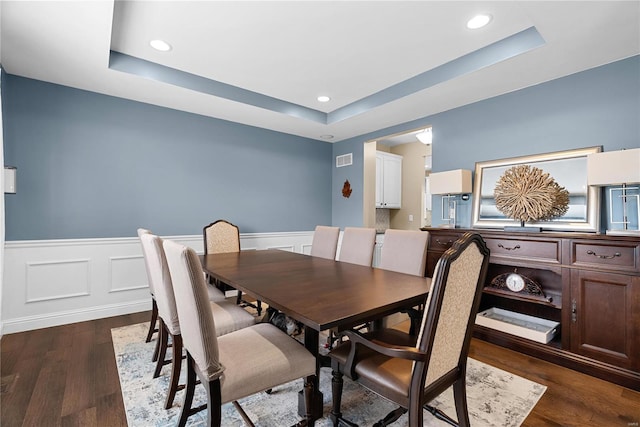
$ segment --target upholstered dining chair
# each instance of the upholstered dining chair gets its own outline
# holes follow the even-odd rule
[[[364,334],[354,331],[346,331],[349,340],[334,348],[329,354],[332,363],[333,377],[332,385],[333,405],[330,416],[336,426],[342,418],[340,406],[344,375],[382,396],[400,405],[399,409],[392,412],[376,426],[386,426],[408,411],[409,427],[423,426],[423,408],[427,409],[437,417],[455,425],[454,421],[442,412],[426,404],[452,385],[459,426],[469,426],[465,383],[467,356],[475,318],[488,268],[489,252],[480,234],[465,233],[438,261],[434,274],[431,290],[428,296],[418,337],[395,330],[385,329]]]
[[[193,249],[168,240],[163,243],[168,265],[173,281],[175,297],[184,346],[187,353],[187,385],[178,426],[184,426],[189,416],[202,408],[191,409],[197,376],[207,392],[208,426],[221,426],[221,405],[232,401],[245,421],[250,421],[238,403],[239,399],[305,376],[304,393],[306,402],[310,402],[316,367],[316,358],[299,343],[270,323],[262,323],[217,337],[218,322],[209,312],[209,306],[206,302],[205,282],[200,261]],[[310,409],[307,404],[306,412],[308,425],[312,425]]]
[[[380,255],[380,262],[377,268],[408,274],[420,276],[424,276],[426,264],[426,258],[429,234],[428,232],[422,231],[387,229],[384,235],[384,239]]]
[[[145,342],[150,342],[154,333],[159,332],[159,328],[157,327],[158,321],[158,309],[152,280],[148,265],[145,258],[145,266],[149,288],[152,299],[152,309],[149,327]],[[223,293],[213,287],[208,287],[209,299],[212,301],[225,301],[226,297]],[[160,339],[158,339],[152,356],[152,362],[157,362],[161,344]],[[138,228],[137,233],[139,237],[143,234],[153,234],[150,230],[143,228]],[[144,257],[144,248],[143,250],[143,259]]]
[[[240,252],[240,239],[239,228],[230,222],[223,219],[219,219],[209,224],[203,228],[204,246],[204,254],[208,254]],[[255,304],[242,298],[242,291],[237,290],[237,304],[240,305],[254,307],[257,311],[259,317],[262,312],[262,306],[261,301],[256,301]],[[229,285],[218,281],[208,276],[208,281],[223,290],[230,289],[234,289]]]
[[[162,244],[162,239],[152,234],[144,234],[140,237],[146,264],[156,293],[156,298],[159,314],[159,333],[158,342],[160,343],[159,352],[153,378],[159,377],[163,365],[171,363],[171,374],[165,402],[165,409],[169,409],[172,405],[176,393],[180,388],[178,384],[181,369],[183,352],[182,347],[181,330],[177,312],[172,281],[168,268]],[[221,335],[255,324],[255,317],[241,307],[230,301],[220,301],[216,303],[209,301],[212,316],[216,319],[217,328],[216,332]],[[165,358],[170,337],[172,344],[172,358],[165,362]],[[205,299],[209,300],[208,292]]]
[[[152,300],[152,307],[150,323],[145,342],[150,342],[154,333],[159,331],[157,326],[158,320],[158,309],[150,273],[147,263],[145,259],[145,267],[147,275],[147,281],[150,293]],[[161,341],[157,340],[154,352],[153,351],[152,361],[156,361],[158,357],[158,354],[160,346],[160,342]],[[142,228],[138,228],[137,233],[139,238],[144,234],[151,234],[150,230]],[[144,248],[143,251],[144,254]]]
[[[346,262],[366,266],[371,266],[373,258],[373,254],[375,245],[376,231],[374,228],[353,227],[345,227],[343,234],[338,260],[342,262]]]
[[[373,254],[375,245],[376,231],[374,228],[353,227],[345,227],[342,238],[338,260],[344,262],[366,266],[371,266],[373,258]],[[339,337],[338,330],[331,329],[327,338],[325,348],[332,348],[334,343]]]
[[[408,274],[419,276],[424,276],[426,265],[426,259],[429,236],[427,231],[386,229],[383,241],[378,268]],[[411,322],[411,333],[415,334],[419,323],[422,317],[422,306],[403,311],[409,315]]]
[[[339,227],[324,226],[318,225],[314,231],[310,255],[316,257],[324,258],[328,259],[335,260],[340,231]]]

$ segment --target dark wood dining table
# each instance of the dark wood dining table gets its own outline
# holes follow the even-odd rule
[[[316,358],[316,377],[312,379],[314,386],[312,413],[316,419],[322,417],[322,394],[318,387],[318,382],[322,360],[319,354],[319,332],[333,328],[343,329],[379,319],[407,308],[424,303],[430,287],[430,279],[399,273],[280,250],[248,250],[232,253],[201,255],[203,270],[210,275],[286,314],[304,325],[304,345]],[[299,401],[299,411],[304,416],[304,403]]]

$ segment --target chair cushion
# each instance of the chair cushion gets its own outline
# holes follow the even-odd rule
[[[408,399],[408,392],[411,378],[413,363],[407,360],[390,358],[379,354],[361,345],[358,355],[358,362],[355,369],[358,382],[376,392],[382,393],[386,396],[392,396],[399,402]],[[364,335],[372,341],[381,341],[389,344],[407,346],[415,346],[416,342],[415,337],[400,331],[392,329],[385,329]],[[340,364],[343,369],[352,343],[346,341],[330,351],[329,356]]]
[[[249,313],[243,308],[230,301],[225,301],[216,303],[212,302],[210,303],[212,315],[214,319],[216,334],[220,336],[255,324],[255,317]]]
[[[316,365],[316,359],[303,345],[274,326],[267,323],[262,323],[218,337],[219,359],[224,368],[221,391],[222,395],[222,403],[233,401],[306,376],[315,375]]]
[[[356,373],[358,376],[358,382],[364,386],[375,392],[385,396],[396,402],[401,403],[405,401],[408,397],[413,368],[413,362],[403,359],[391,358],[378,354],[365,359],[356,366]]]

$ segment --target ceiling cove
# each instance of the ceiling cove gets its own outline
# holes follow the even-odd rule
[[[111,50],[109,57],[109,68],[118,71],[203,93],[279,113],[323,124],[333,124],[366,112],[380,106],[442,83],[504,61],[545,45],[545,40],[533,26],[434,68],[327,113],[222,82],[186,72]]]

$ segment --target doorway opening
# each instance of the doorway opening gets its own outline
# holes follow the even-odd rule
[[[363,223],[368,227],[375,227],[380,233],[388,228],[397,229],[416,230],[422,227],[431,226],[431,195],[429,191],[429,176],[432,165],[432,155],[431,144],[428,137],[425,144],[421,139],[431,136],[432,126],[426,126],[416,129],[379,138],[365,143],[364,152],[364,174]],[[380,203],[381,193],[381,188],[384,184],[381,178],[381,157],[385,157],[385,152],[391,157],[401,156],[401,202],[390,208],[385,207],[384,203]]]

